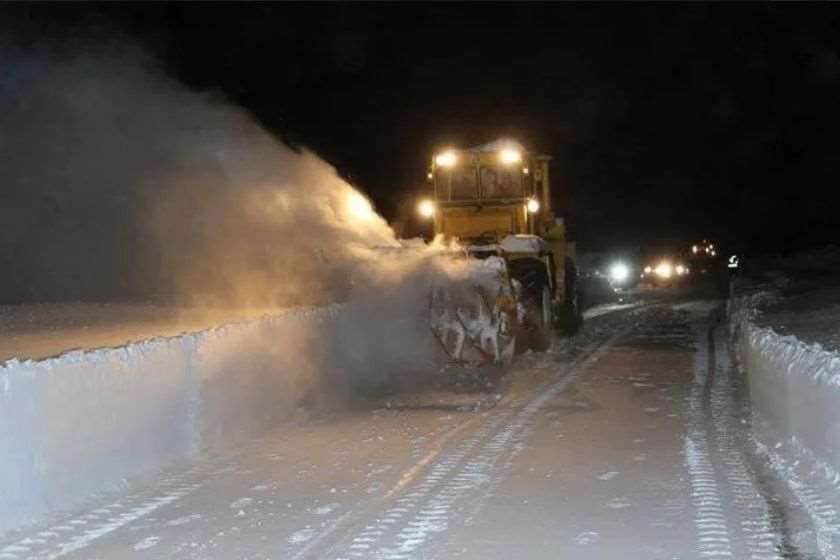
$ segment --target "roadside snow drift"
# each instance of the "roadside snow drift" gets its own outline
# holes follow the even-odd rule
[[[751,319],[757,302],[767,297],[766,294],[745,298],[740,298],[734,307],[739,359],[748,376],[750,395],[754,408],[782,438],[796,440],[836,469],[840,469],[840,354],[827,351],[817,344],[809,345],[792,336],[782,336],[770,329],[757,326]]]
[[[334,322],[341,309],[335,307],[301,312],[164,339],[154,339],[120,348],[68,353],[58,358],[36,362],[11,360],[0,368],[0,530],[9,529],[58,509],[68,508],[88,494],[118,485],[126,478],[151,471],[196,454],[201,448],[228,440],[233,444],[241,434],[251,433],[279,415],[288,414],[309,392],[318,390],[317,363],[293,360],[298,351],[313,357],[325,324]]]

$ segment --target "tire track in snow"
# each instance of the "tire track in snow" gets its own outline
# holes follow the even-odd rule
[[[154,495],[140,499],[138,495],[127,496],[117,501],[84,514],[66,519],[23,539],[0,548],[0,560],[15,560],[19,558],[55,560],[86,548],[95,541],[115,531],[148,515],[164,506],[174,503],[197,489],[201,485],[185,482],[182,477],[165,481]]]
[[[513,442],[526,439],[534,415],[550,400],[558,395],[578,374],[600,358],[614,342],[625,333],[621,333],[592,348],[566,370],[565,374],[534,391],[530,400],[513,410],[496,413],[471,436],[432,465],[418,483],[412,486],[376,519],[361,530],[332,547],[336,560],[379,558],[386,560],[408,560],[415,557],[419,548],[429,541],[434,534],[447,530],[455,509],[470,498],[478,500],[489,491],[504,469],[499,460],[515,451]]]
[[[726,343],[724,330],[712,328],[710,343],[716,359],[714,364],[708,364],[716,369],[711,394],[712,417],[719,449],[719,455],[723,466],[732,504],[738,519],[748,557],[752,560],[776,560],[782,557],[779,552],[782,548],[781,537],[773,521],[770,509],[755,480],[755,474],[747,465],[743,453],[746,448],[742,435],[744,428],[736,397],[736,381],[732,376],[732,364]]]
[[[792,464],[780,453],[767,449],[757,441],[759,452],[767,457],[773,470],[785,481],[788,487],[803,507],[814,526],[816,533],[816,545],[824,560],[840,560],[837,550],[840,549],[840,511],[833,505],[821,496],[822,490],[811,481],[804,480],[799,474],[796,464]],[[824,488],[826,495],[836,495],[837,488],[832,487]]]
[[[699,553],[705,558],[732,558],[732,552],[728,527],[716,481],[716,474],[709,458],[707,437],[703,434],[695,433],[686,438],[684,448],[692,489],[692,502],[695,508],[695,524],[697,529]]]
[[[5,545],[0,545],[0,560],[56,560],[83,550],[102,538],[188,496],[206,484],[209,480],[236,467],[237,456],[207,457],[188,469],[165,477],[150,488],[143,489],[127,495],[117,494],[107,501],[107,494],[100,499],[106,505],[98,505],[41,528],[32,530],[26,537]],[[245,451],[251,450],[259,444],[254,441]]]
[[[756,475],[746,462],[742,418],[736,394],[736,380],[732,376],[732,363],[726,348],[724,333],[713,324],[701,337],[695,359],[695,378],[689,394],[689,432],[685,441],[686,463],[690,474],[699,552],[704,558],[748,558],[752,560],[776,560],[782,558],[782,538],[772,516],[771,509],[756,480]]]
[[[704,337],[698,333],[699,343],[695,356],[694,371],[694,380],[689,390],[688,401],[688,432],[684,442],[685,459],[690,478],[691,490],[691,500],[695,510],[695,524],[697,533],[699,554],[704,558],[720,559],[733,557],[729,527],[721,499],[716,470],[711,460],[708,431],[706,426],[707,408],[713,371],[713,362],[710,361],[711,337]]]

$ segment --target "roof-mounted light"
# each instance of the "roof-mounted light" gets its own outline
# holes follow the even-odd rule
[[[499,151],[499,156],[502,163],[508,165],[516,163],[521,162],[522,157],[520,151],[512,148],[506,148]]]
[[[449,150],[438,154],[435,158],[435,164],[442,167],[451,167],[455,165],[457,161],[457,157],[454,151]]]

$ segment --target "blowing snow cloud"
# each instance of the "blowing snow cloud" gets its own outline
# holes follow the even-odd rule
[[[340,300],[354,269],[364,267],[366,247],[395,243],[388,225],[370,209],[365,198],[339,177],[332,167],[307,150],[294,151],[269,134],[244,111],[215,94],[192,91],[162,73],[148,57],[126,48],[118,52],[88,52],[70,57],[16,52],[2,54],[5,78],[0,84],[0,103],[5,109],[0,121],[0,224],[0,262],[4,271],[0,300],[11,302],[74,299],[170,298],[182,303],[281,305]]]

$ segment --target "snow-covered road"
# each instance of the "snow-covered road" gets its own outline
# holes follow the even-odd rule
[[[689,305],[662,305],[616,311],[591,322],[574,341],[558,340],[548,354],[520,356],[495,407],[469,411],[472,402],[495,402],[497,395],[426,394],[365,404],[295,425],[284,425],[263,436],[128,486],[125,492],[97,497],[83,510],[0,541],[0,560],[55,558],[273,558],[278,559],[555,558],[742,558],[759,559],[820,557],[815,534],[794,500],[751,453],[744,385],[732,362],[726,330],[719,322],[719,302],[700,302]]]

